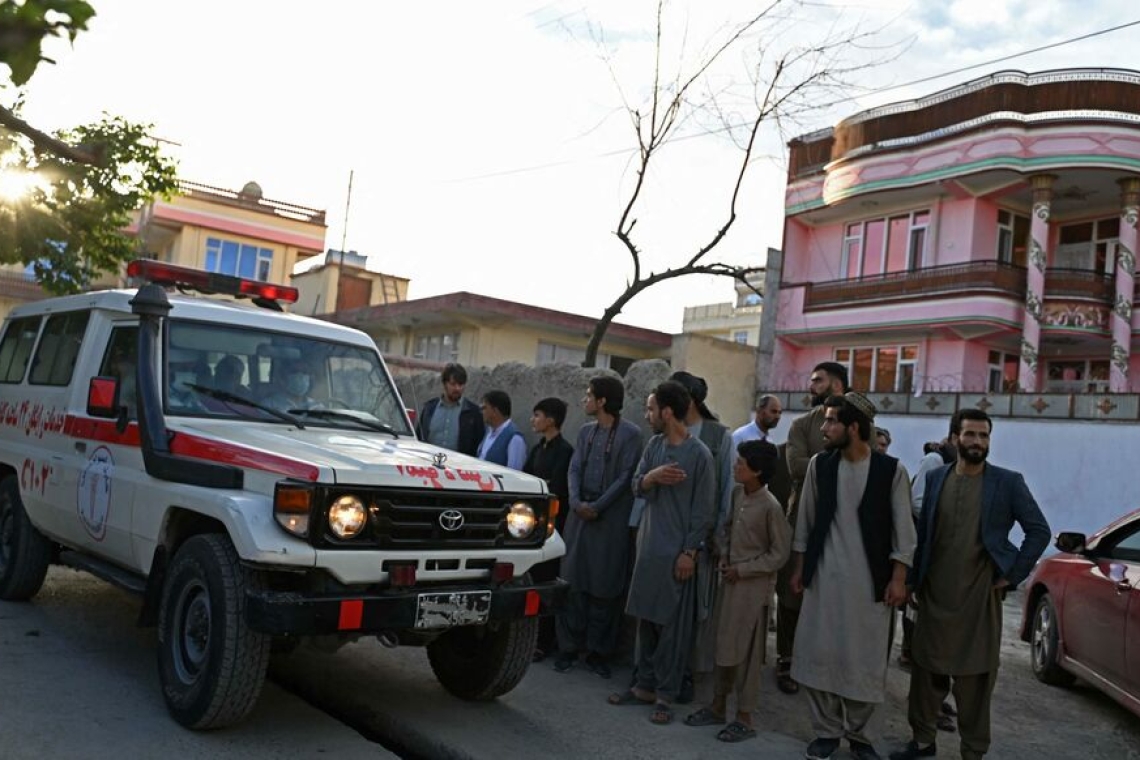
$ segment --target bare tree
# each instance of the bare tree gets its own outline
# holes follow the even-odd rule
[[[605,309],[589,340],[583,366],[594,367],[601,342],[612,322],[633,298],[659,282],[696,274],[730,277],[752,287],[747,278],[763,268],[742,266],[712,259],[712,255],[736,223],[741,187],[755,159],[757,140],[762,128],[770,124],[783,132],[785,124],[798,124],[803,115],[819,108],[822,100],[851,86],[848,77],[857,71],[882,63],[893,57],[889,48],[868,53],[878,60],[869,60],[865,42],[882,30],[864,31],[857,26],[840,28],[837,21],[813,30],[817,37],[802,44],[787,44],[788,32],[797,20],[788,7],[800,6],[791,0],[774,0],[751,18],[723,32],[691,70],[666,79],[662,71],[665,0],[659,0],[657,7],[653,83],[647,102],[641,107],[633,106],[622,93],[622,100],[637,139],[636,179],[621,212],[615,233],[632,259],[632,276],[623,292]],[[718,125],[707,130],[730,136],[742,151],[738,166],[729,188],[727,213],[719,227],[682,263],[657,271],[644,271],[642,250],[633,236],[644,185],[664,146],[677,138],[679,128],[693,115],[711,116]],[[711,81],[710,70],[731,51],[751,48],[752,63],[748,68],[748,117],[731,119],[724,105],[730,88],[719,88]],[[857,53],[865,59],[852,65],[844,59]],[[611,64],[615,84],[622,89]]]

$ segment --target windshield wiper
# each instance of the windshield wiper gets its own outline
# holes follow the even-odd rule
[[[320,419],[333,419],[353,422],[375,431],[387,433],[398,439],[399,435],[396,430],[387,424],[375,419],[370,420],[354,414],[338,410],[322,409],[291,409],[290,412],[294,414],[301,414]]]
[[[203,394],[222,401],[241,404],[267,413],[281,420],[294,425],[300,429],[305,429],[304,424],[294,415],[257,402],[239,395],[195,383],[184,383],[185,386]]]

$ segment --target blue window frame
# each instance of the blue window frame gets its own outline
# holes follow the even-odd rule
[[[265,281],[269,278],[273,257],[272,249],[211,237],[206,241],[206,271]]]

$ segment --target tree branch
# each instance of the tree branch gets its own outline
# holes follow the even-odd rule
[[[0,106],[0,125],[29,138],[38,150],[49,152],[68,160],[93,166],[101,166],[103,157],[82,148],[70,145],[33,127],[7,108]]]

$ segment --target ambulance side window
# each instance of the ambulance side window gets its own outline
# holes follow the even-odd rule
[[[134,326],[113,328],[99,371],[99,376],[113,376],[119,380],[119,402],[127,407],[129,418],[135,419],[137,402],[136,379],[138,328]]]
[[[41,316],[18,318],[10,321],[0,343],[0,383],[20,383],[24,377],[40,326]]]
[[[65,386],[70,383],[91,312],[83,311],[53,315],[49,318],[44,328],[43,336],[36,350],[29,379],[30,384],[57,386]]]

